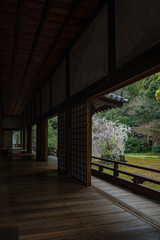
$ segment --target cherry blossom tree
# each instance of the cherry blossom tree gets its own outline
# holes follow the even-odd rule
[[[105,119],[107,118],[102,118],[99,114],[95,114],[92,119],[92,151],[94,155],[102,154],[105,155],[110,155],[112,159],[119,159],[120,155],[124,155],[125,145],[126,140],[127,142],[128,137],[128,133],[132,132],[131,131],[130,127],[127,127],[127,125],[122,124]]]

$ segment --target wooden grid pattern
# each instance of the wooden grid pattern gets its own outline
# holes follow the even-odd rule
[[[63,112],[58,115],[58,168],[64,171],[66,171],[66,112]]]
[[[71,129],[72,135],[72,145],[71,149],[72,153],[72,174],[73,176],[81,181],[86,184],[87,182],[87,104],[85,103],[80,105],[79,105],[72,108],[72,117],[71,115],[72,121],[72,125]]]
[[[22,1],[14,0],[2,0],[0,6],[0,32],[1,36],[0,43],[0,55],[3,60],[1,63],[1,70],[3,90],[2,92],[4,115],[17,115],[21,116],[25,108],[40,87],[46,80],[52,71],[59,62],[65,51],[70,45],[75,37],[79,35],[87,20],[90,23],[90,19],[93,15],[93,13],[104,5],[105,1],[94,0],[94,1],[79,0],[75,1],[71,0],[51,1],[40,0],[38,1],[28,0]]]

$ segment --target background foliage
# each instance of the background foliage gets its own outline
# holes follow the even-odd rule
[[[123,89],[123,96],[128,99],[128,103],[124,103],[122,107],[108,110],[100,114],[107,119],[112,121],[116,121],[123,124],[127,124],[132,130],[126,143],[126,148],[125,152],[141,152],[152,151],[154,145],[159,146],[160,144],[160,104],[156,101],[155,94],[156,90],[160,88],[160,73],[157,73],[142,80],[128,86]],[[120,95],[120,89],[114,93]]]
[[[48,154],[53,154],[51,155],[57,156],[58,140],[58,118],[57,116],[49,119],[48,120]]]

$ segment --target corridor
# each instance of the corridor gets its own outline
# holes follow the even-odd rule
[[[34,240],[69,239],[90,239],[94,240],[98,239],[135,240],[145,239],[146,240],[159,240],[160,236],[160,231],[137,217],[98,194],[90,188],[88,188],[73,178],[66,175],[59,171],[55,170],[53,165],[49,163],[41,162],[35,160],[30,157],[18,157],[15,159],[11,158],[4,158],[0,163],[1,172],[0,175],[1,188],[0,195],[0,203],[1,207],[0,214],[1,215],[0,222],[1,228],[6,226],[11,227],[16,227],[19,235],[19,240]]]

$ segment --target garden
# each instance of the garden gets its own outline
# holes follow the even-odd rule
[[[48,155],[52,155],[56,157],[57,157],[58,145],[58,117],[56,116],[54,117],[53,117],[49,119],[48,120]]]
[[[160,169],[160,73],[157,73],[140,81],[135,83],[113,93],[122,96],[129,101],[123,104],[123,106],[119,108],[115,108],[94,114],[92,118],[92,155],[97,157],[109,159],[116,161],[123,161],[127,163],[148,168]],[[119,165],[119,170],[123,170],[135,174],[139,174],[154,179],[160,180],[160,173],[156,172],[148,171],[123,165]],[[159,190],[160,190],[160,185],[146,181],[142,184]],[[120,172],[118,176],[129,180],[133,180],[132,176],[126,175]],[[99,160],[92,159],[93,162],[103,162],[103,165],[110,166],[112,165]],[[113,175],[113,171],[108,169],[103,168],[103,171]],[[97,166],[93,166],[91,167],[98,168]]]

